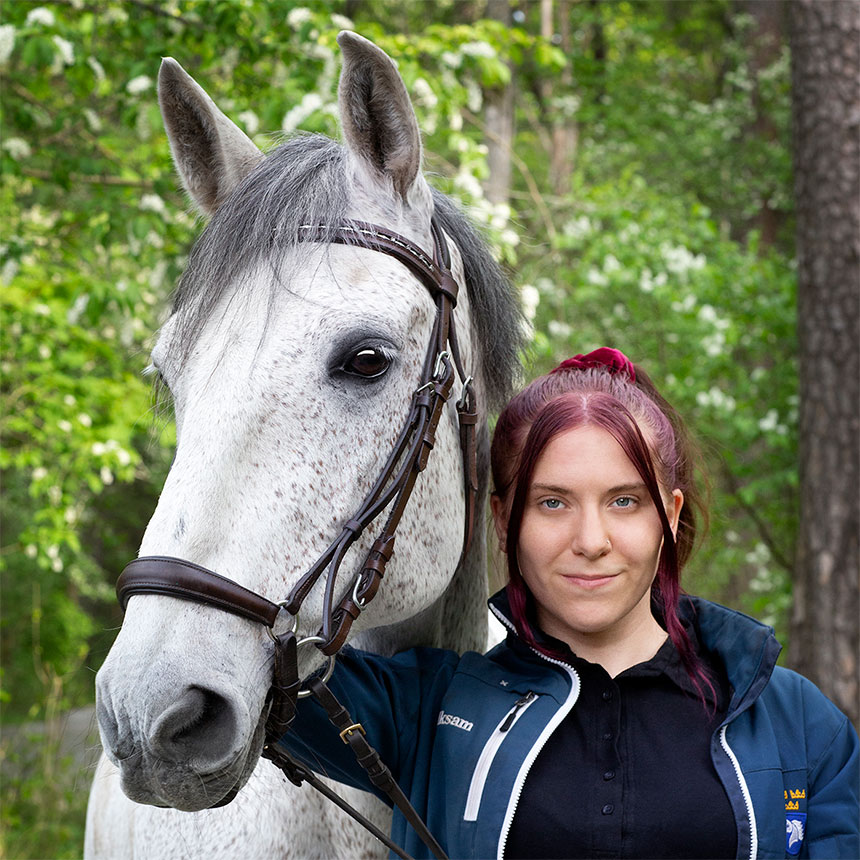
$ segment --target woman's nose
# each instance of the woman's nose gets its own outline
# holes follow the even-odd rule
[[[572,549],[575,554],[583,556],[589,560],[595,560],[611,551],[611,543],[607,530],[598,511],[583,511],[578,519],[572,536]]]

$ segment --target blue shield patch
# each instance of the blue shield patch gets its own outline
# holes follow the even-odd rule
[[[793,812],[786,815],[786,852],[793,857],[799,855],[804,836],[807,813]]]

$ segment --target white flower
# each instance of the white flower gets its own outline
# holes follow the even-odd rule
[[[74,62],[74,47],[71,42],[57,35],[53,36],[53,41],[56,47],[64,65],[72,65]]]
[[[29,12],[26,19],[26,26],[30,26],[41,25],[47,27],[53,26],[55,21],[53,13],[49,10],[43,7],[37,7]]]
[[[591,224],[588,218],[584,215],[571,220],[564,225],[563,230],[564,234],[574,239],[583,238],[591,232]]]
[[[593,267],[591,267],[586,275],[586,279],[588,283],[597,286],[607,286],[610,280],[600,271]]]
[[[133,95],[137,95],[143,93],[152,86],[152,81],[150,77],[145,75],[141,75],[130,80],[126,86],[126,90]]]
[[[142,195],[139,201],[139,209],[143,211],[150,211],[159,214],[163,214],[166,209],[164,201],[159,195],[150,193]]]
[[[91,56],[87,58],[87,63],[93,71],[94,75],[99,82],[105,80],[106,74],[102,65],[96,57]]]
[[[353,30],[355,25],[353,21],[347,17],[336,13],[331,15],[331,24],[341,30]]]
[[[77,401],[75,397],[70,394],[66,394],[63,399],[64,404],[71,407],[75,405]]]
[[[102,121],[99,115],[91,108],[88,107],[83,109],[83,113],[92,131],[99,133],[102,129]]]
[[[84,293],[77,296],[73,304],[66,313],[67,321],[71,324],[77,323],[87,306],[90,298],[89,294]]]
[[[120,447],[116,452],[117,460],[121,466],[128,466],[131,462],[131,456],[128,451]]]
[[[106,452],[107,448],[103,443],[99,442],[95,442],[91,447],[91,452],[96,456],[102,456]]]
[[[316,93],[309,93],[305,95],[300,103],[287,112],[282,121],[281,127],[283,132],[288,133],[294,130],[308,117],[317,110],[323,106],[323,99]]]
[[[13,51],[15,42],[15,36],[16,30],[14,26],[9,24],[0,26],[0,65],[5,64],[9,59]]]
[[[31,147],[24,139],[17,137],[10,137],[3,141],[2,147],[9,153],[10,157],[17,161],[31,157]]]
[[[525,318],[530,321],[535,318],[537,308],[540,302],[540,294],[538,290],[534,285],[526,284],[521,288],[521,304]]]
[[[604,259],[603,268],[604,272],[611,273],[620,270],[621,264],[614,255],[610,254]]]
[[[100,470],[100,477],[103,484],[108,485],[112,484],[114,480],[114,476],[111,470],[107,466],[103,466]]]
[[[660,250],[666,262],[667,269],[675,274],[682,275],[691,270],[700,270],[704,268],[706,261],[703,255],[693,255],[686,247],[682,246],[673,247],[667,243],[662,243]]]
[[[553,336],[564,339],[569,338],[572,333],[572,327],[568,324],[564,322],[556,320],[550,320],[547,325],[548,332]]]
[[[60,558],[54,558],[51,563],[51,570],[57,573],[62,572],[64,567],[63,562]]]
[[[764,432],[770,432],[775,430],[779,423],[779,416],[777,410],[771,408],[767,413],[764,418],[760,419],[758,423],[759,428]]]
[[[296,7],[289,12],[286,19],[288,25],[294,29],[298,28],[303,24],[312,20],[312,13],[310,9],[303,7]]]
[[[38,303],[33,306],[33,311],[37,314],[41,316],[50,316],[51,312],[50,307],[43,303]]]
[[[462,56],[459,52],[447,51],[443,51],[440,56],[442,63],[454,69],[459,68],[462,63]]]
[[[32,477],[35,481],[43,480],[46,477],[48,473],[46,468],[41,466],[34,469]]]
[[[417,78],[413,85],[413,89],[415,100],[429,108],[434,108],[438,103],[438,99],[436,95],[428,82],[422,78]]]
[[[72,426],[70,422],[64,419],[58,421],[58,428],[64,432],[68,433],[72,431]]]
[[[35,544],[28,544],[25,548],[24,552],[27,557],[32,559],[36,558],[38,554],[38,550]]]
[[[244,124],[247,135],[252,137],[256,134],[260,126],[260,122],[259,118],[254,111],[250,110],[239,112],[238,119]]]
[[[77,420],[84,426],[88,428],[92,426],[92,417],[85,413],[81,413],[77,416]]]
[[[51,348],[45,344],[40,344],[38,348],[38,354],[43,360],[47,360],[51,358],[52,352]]]
[[[654,286],[653,276],[649,268],[645,268],[641,274],[639,282],[640,290],[647,293],[653,292]]]
[[[469,56],[493,59],[497,56],[496,50],[488,43],[484,41],[470,42],[461,46],[460,51],[464,54]]]

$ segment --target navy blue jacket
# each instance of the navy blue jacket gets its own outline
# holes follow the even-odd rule
[[[541,655],[524,645],[513,632],[504,591],[492,599],[490,607],[511,632],[507,640],[485,655],[418,648],[387,658],[346,648],[329,685],[365,731],[420,815],[452,858],[501,858],[524,780],[544,743],[577,701],[581,679],[572,667]],[[775,664],[780,648],[771,629],[740,613],[694,597],[684,610],[696,625],[702,646],[717,653],[724,662],[733,693],[726,718],[711,740],[711,757],[735,812],[739,858],[860,858],[858,827],[858,736],[844,715],[808,680]],[[302,700],[293,730],[281,740],[285,747],[319,773],[366,790],[373,789],[319,706],[311,699]],[[428,857],[428,851],[396,809],[391,837],[415,858]]]

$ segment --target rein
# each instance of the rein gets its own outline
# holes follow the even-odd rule
[[[300,226],[298,241],[343,244],[383,252],[405,265],[430,292],[436,305],[436,314],[418,386],[413,393],[406,421],[375,483],[354,515],[342,525],[340,534],[294,586],[287,598],[277,603],[193,562],[165,556],[142,556],[128,563],[117,581],[117,598],[124,611],[131,596],[142,594],[161,594],[208,605],[264,625],[274,643],[274,666],[263,756],[273,761],[297,785],[306,780],[359,821],[402,858],[409,858],[390,839],[329,789],[306,768],[289,757],[277,743],[295,718],[297,698],[315,695],[376,786],[388,794],[436,857],[446,856],[364,736],[364,729],[351,718],[325,685],[334,668],[334,657],[344,645],[352,625],[376,594],[394,550],[395,534],[419,474],[426,467],[442,412],[452,390],[456,373],[463,387],[457,405],[465,486],[465,519],[462,558],[471,544],[478,488],[476,454],[477,411],[471,377],[463,370],[453,317],[458,293],[446,240],[435,219],[430,222],[433,241],[432,258],[410,240],[375,225],[348,220],[333,228],[322,225]],[[346,551],[387,508],[391,508],[352,585],[335,604],[337,576]],[[323,572],[327,570],[321,626],[316,635],[296,640],[298,614],[305,599]],[[308,689],[302,689],[297,667],[297,647],[311,643],[330,659],[324,677],[311,679]],[[276,636],[273,629],[282,608],[296,618],[293,630]]]

